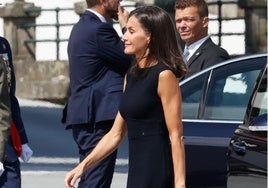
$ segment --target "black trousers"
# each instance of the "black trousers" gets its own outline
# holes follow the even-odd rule
[[[111,128],[113,124],[113,121],[104,121],[94,125],[82,124],[76,125],[72,125],[73,137],[77,145],[79,150],[80,160],[81,161],[91,152],[100,140]],[[78,188],[110,188],[113,176],[117,154],[117,150],[110,155],[83,173],[78,184]]]
[[[5,170],[3,174],[0,177],[0,187],[3,188],[21,188],[21,175],[20,164],[19,160],[17,160],[12,162],[4,161],[4,166]]]

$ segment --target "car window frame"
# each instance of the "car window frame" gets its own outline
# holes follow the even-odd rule
[[[255,125],[254,120],[260,116],[254,117],[253,116],[253,107],[254,101],[255,101],[260,87],[262,83],[263,78],[265,75],[267,79],[267,72],[268,66],[266,62],[266,64],[262,70],[262,71],[257,79],[257,83],[259,84],[256,84],[254,89],[252,90],[254,91],[251,96],[248,104],[246,113],[245,114],[243,126],[246,126],[250,131],[257,132],[261,132],[266,131],[267,133],[268,126],[259,126]],[[264,114],[262,115],[266,115],[268,114]]]
[[[244,118],[241,118],[241,120],[217,119],[209,119],[205,118],[206,100],[208,94],[207,92],[210,87],[211,87],[212,77],[216,69],[223,66],[229,66],[234,63],[238,61],[246,61],[251,59],[255,59],[267,57],[267,54],[258,54],[256,55],[251,55],[228,60],[215,65],[203,70],[188,78],[184,80],[183,80],[179,83],[181,87],[182,87],[189,82],[192,82],[189,80],[193,80],[199,77],[204,76],[206,82],[203,85],[201,91],[202,92],[200,96],[200,103],[198,106],[197,113],[196,117],[182,117],[184,121],[185,120],[191,120],[210,121],[223,121],[230,122],[228,121],[236,122],[240,122],[242,123]],[[261,68],[258,76],[260,76],[262,70]],[[245,105],[245,109],[246,111],[246,107]],[[186,87],[188,87],[187,84]]]

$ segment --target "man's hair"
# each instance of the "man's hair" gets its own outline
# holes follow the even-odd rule
[[[197,7],[199,16],[202,17],[208,17],[208,6],[206,2],[204,1],[206,0],[177,0],[175,3],[175,9],[184,9],[188,7],[194,6]]]
[[[93,7],[98,4],[99,4],[99,0],[86,0],[87,6],[89,8]]]

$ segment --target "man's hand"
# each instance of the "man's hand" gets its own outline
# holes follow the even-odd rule
[[[0,177],[2,175],[4,171],[4,167],[2,162],[0,162]]]
[[[33,153],[33,152],[30,147],[26,144],[23,144],[22,147],[22,153],[20,157],[24,162],[28,162],[31,157]]]
[[[124,9],[123,7],[119,6],[118,9],[118,20],[120,24],[121,28],[122,28],[126,27],[129,15],[129,12]]]

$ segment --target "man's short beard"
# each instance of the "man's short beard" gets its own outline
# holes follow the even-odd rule
[[[110,17],[113,19],[118,20],[118,16],[117,11],[111,10],[110,13]]]
[[[117,13],[113,15],[110,17],[116,20],[118,20],[118,16]]]

